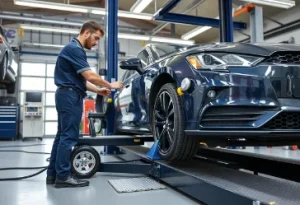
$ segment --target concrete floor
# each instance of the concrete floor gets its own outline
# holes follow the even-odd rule
[[[165,205],[167,200],[169,204],[178,204],[182,205],[201,204],[185,196],[169,187],[167,189],[132,193],[126,193],[120,194],[115,191],[107,181],[112,179],[136,177],[141,175],[98,173],[90,180],[90,187],[76,188],[55,189],[52,185],[45,185],[46,172],[32,178],[16,181],[0,181],[0,199],[4,200],[0,204],[11,205],[33,205],[37,204],[50,205],[76,205],[82,204],[97,205],[101,204],[110,205],[114,205],[118,204],[127,205],[141,204],[146,205]],[[51,152],[52,139],[45,139],[41,142],[37,140],[24,141],[0,141],[0,164],[0,168],[4,167],[43,166],[47,166],[46,160],[50,155],[41,155],[21,153],[1,152],[1,150],[22,150],[40,152]],[[266,148],[255,149],[251,147],[244,150],[237,150],[239,151],[252,152],[269,155],[289,158],[300,159],[300,151],[293,151],[282,148],[275,147],[270,149]],[[22,176],[34,173],[36,170],[27,171],[27,170],[16,171],[0,171],[0,178],[15,177]],[[40,144],[40,146],[9,148],[3,148],[2,146],[10,146],[29,145],[31,144]],[[117,160],[112,156],[102,156],[102,161]],[[97,151],[101,151],[101,147],[97,147]]]
[[[167,204],[193,205],[199,203],[168,187],[167,189],[132,193],[124,193],[120,194],[115,191],[108,182],[108,180],[113,179],[135,177],[140,175],[117,174],[97,173],[94,177],[90,179],[91,183],[89,187],[77,188],[73,188],[55,189],[53,185],[46,185],[45,180],[46,174],[45,172],[32,178],[16,181],[0,181],[0,198],[2,201],[0,204],[11,205],[77,205],[81,204],[96,205],[102,204],[107,205],[115,205],[119,204],[124,205],[132,205],[136,204],[151,205],[165,205],[167,200]],[[23,142],[21,141],[0,141],[0,168],[5,167],[19,167],[26,166],[30,167],[39,166],[47,166],[46,160],[50,155],[41,155],[22,153],[1,152],[1,150],[12,150],[14,149],[39,152],[51,152],[52,139],[44,139],[43,141],[33,140]],[[18,171],[0,171],[0,178],[15,177],[27,175],[36,172],[36,170],[26,171],[28,170],[22,170]],[[40,146],[16,148],[1,148],[1,146],[16,145],[21,145],[38,144],[36,143],[45,144]],[[111,160],[112,156],[107,156],[105,160]]]

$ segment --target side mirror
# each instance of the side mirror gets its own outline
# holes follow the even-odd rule
[[[143,74],[144,73],[144,69],[143,71],[141,60],[138,58],[130,58],[130,59],[123,61],[120,62],[120,68],[126,70],[134,70],[138,72],[139,74]]]

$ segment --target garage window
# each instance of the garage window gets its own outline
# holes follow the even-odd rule
[[[21,75],[24,76],[45,76],[46,70],[46,64],[38,63],[22,63],[21,66]]]
[[[22,77],[20,78],[21,82],[21,86],[20,88],[23,92],[24,90],[37,91],[44,91],[45,89],[45,78],[26,77]]]

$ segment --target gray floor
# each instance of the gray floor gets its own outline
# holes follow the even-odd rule
[[[38,204],[49,205],[77,205],[81,204],[96,205],[102,204],[107,205],[115,205],[119,204],[124,205],[133,205],[137,204],[150,205],[165,205],[167,200],[167,204],[178,204],[183,205],[200,204],[192,200],[175,191],[168,187],[167,189],[132,193],[124,193],[120,194],[115,191],[108,182],[108,180],[122,178],[136,177],[137,175],[114,174],[102,173],[97,173],[94,177],[90,179],[91,184],[89,187],[56,189],[51,185],[46,185],[45,182],[46,173],[45,172],[40,175],[27,179],[16,181],[0,181],[0,198],[2,201],[0,204],[11,205],[34,205]],[[4,167],[41,166],[47,166],[46,158],[50,155],[40,155],[21,153],[0,152],[0,168]],[[30,151],[35,151],[50,152],[52,140],[50,139],[44,139],[41,143],[36,140],[24,141],[0,141],[0,146],[15,145],[23,145],[40,143],[45,145],[32,147],[16,148],[0,148],[0,150],[10,150],[14,149]],[[0,178],[15,177],[27,175],[36,171],[23,171],[4,171],[0,172]]]

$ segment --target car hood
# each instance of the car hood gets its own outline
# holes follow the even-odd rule
[[[283,51],[296,51],[300,52],[300,45],[282,44],[259,43],[254,44],[240,43],[215,43],[217,44],[200,45],[188,47],[185,51],[189,53],[206,52],[218,52],[235,53],[251,55],[268,56],[270,56],[276,52]]]

